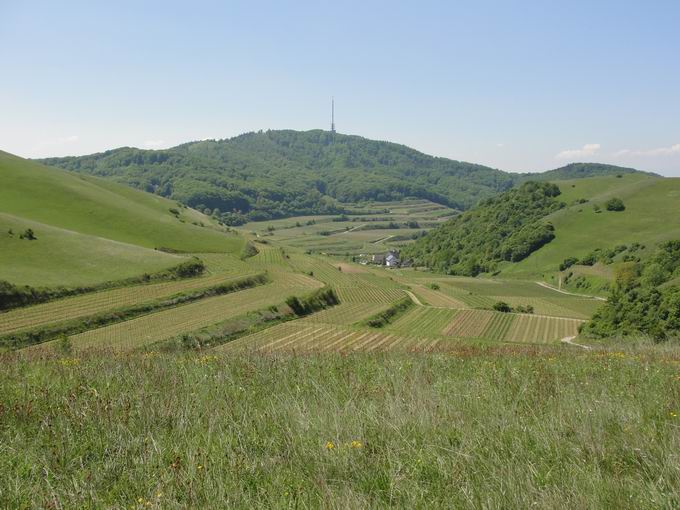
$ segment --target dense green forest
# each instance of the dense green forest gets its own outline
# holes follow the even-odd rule
[[[232,225],[251,220],[263,220],[296,215],[347,212],[344,204],[349,202],[398,200],[408,196],[421,198],[462,210],[468,209],[480,200],[504,191],[529,178],[530,174],[512,174],[480,165],[429,156],[402,145],[316,130],[304,132],[284,130],[249,133],[229,139],[189,143],[165,150],[146,150],[122,148],[87,156],[44,159],[44,163],[74,171],[106,177],[131,186],[177,200],[185,204],[217,216]],[[608,166],[580,164],[542,174],[543,178],[561,178],[630,172],[635,170]]]
[[[413,258],[416,265],[424,265],[449,274],[473,276],[483,272],[493,272],[501,261],[517,262],[553,239],[554,230],[551,224],[542,221],[543,217],[565,206],[563,202],[557,200],[561,190],[554,184],[530,181],[497,196],[482,201],[477,206],[447,222],[404,250],[404,256]]]
[[[615,281],[606,304],[602,306],[586,326],[584,332],[599,337],[606,337],[632,335],[643,333],[649,335],[658,340],[680,333],[680,240],[663,243],[651,258],[643,262],[627,262],[618,269]]]

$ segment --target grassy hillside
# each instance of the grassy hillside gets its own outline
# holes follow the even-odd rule
[[[137,246],[79,233],[5,214],[0,213],[0,280],[5,280],[17,284],[39,287],[44,286],[85,286],[108,280],[118,280],[146,273],[156,272],[179,263],[183,260],[180,256],[160,252]],[[30,227],[37,234],[37,241],[20,240],[19,233]],[[7,234],[10,228],[15,235]]]
[[[555,181],[562,191],[560,199],[572,205],[545,218],[553,224],[556,236],[554,240],[519,263],[510,265],[503,269],[503,274],[518,277],[536,277],[557,271],[560,263],[567,257],[584,257],[596,248],[613,248],[618,245],[628,245],[637,242],[651,248],[663,241],[680,238],[680,179],[660,178],[639,174],[631,174],[618,178],[614,176],[592,178],[569,181]],[[603,204],[612,197],[620,197],[625,205],[625,211],[607,211]],[[580,198],[587,199],[585,204],[572,204]],[[600,206],[600,212],[595,212],[594,205]]]
[[[192,224],[201,222],[210,223],[210,219],[192,210],[178,207],[174,202],[100,179],[49,168],[0,151],[0,243],[0,278],[17,284],[40,285],[84,285],[156,271],[177,264],[181,258],[153,249],[159,248],[183,252],[236,252],[242,247],[242,239],[236,235]],[[29,228],[35,232],[36,240],[21,239],[20,235]],[[171,212],[170,208],[177,209],[177,216]]]
[[[122,148],[82,157],[51,158],[42,161],[47,164],[83,173],[101,176],[170,198],[219,215],[228,224],[236,225],[249,221],[268,220],[299,215],[336,214],[346,209],[345,204],[363,201],[397,201],[409,196],[428,200],[457,209],[467,209],[479,201],[529,179],[574,178],[595,175],[636,172],[632,169],[586,163],[574,164],[543,174],[513,174],[479,165],[430,156],[398,144],[315,130],[304,132],[287,130],[249,133],[231,139],[194,142],[159,151]]]

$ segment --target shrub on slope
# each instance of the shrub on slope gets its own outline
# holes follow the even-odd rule
[[[662,340],[672,336],[680,335],[680,287],[670,281],[680,276],[680,241],[670,241],[661,245],[656,253],[646,263],[628,263],[622,266],[617,273],[616,280],[606,304],[597,311],[591,322],[585,326],[584,332],[597,337],[625,336],[640,333],[649,335],[658,340]]]

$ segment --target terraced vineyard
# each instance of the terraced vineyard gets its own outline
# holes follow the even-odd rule
[[[288,262],[286,258],[285,251],[280,247],[276,247],[259,243],[254,243],[259,253],[247,260],[248,265],[265,268],[279,267],[288,265]]]
[[[386,331],[374,331],[360,330],[344,327],[319,324],[306,324],[286,323],[240,339],[217,348],[218,351],[225,352],[251,351],[266,352],[292,351],[299,352],[340,352],[345,353],[356,352],[403,351],[422,351],[441,350],[449,346],[455,346],[456,342],[439,338],[423,337],[409,337],[397,335]]]
[[[509,330],[503,339],[504,341],[517,342],[543,343],[558,340],[567,337],[576,336],[578,333],[578,327],[583,321],[575,319],[534,316],[528,315],[522,315],[516,317]]]
[[[421,301],[432,306],[436,307],[453,308],[457,309],[464,308],[468,308],[467,304],[461,300],[453,298],[439,291],[428,288],[423,285],[414,284],[410,286],[412,290]]]
[[[447,336],[477,338],[482,337],[487,326],[496,313],[494,312],[482,310],[461,310],[445,328],[443,334]]]
[[[341,287],[336,290],[341,302],[356,303],[388,303],[396,301],[404,297],[405,295],[404,291],[399,289],[388,289],[364,286],[366,287]]]
[[[312,315],[301,320],[300,322],[311,323],[317,323],[343,325],[349,325],[367,318],[387,308],[387,303],[369,303],[361,302],[359,303],[344,303]]]
[[[488,322],[484,331],[482,334],[483,338],[495,341],[503,341],[506,337],[510,328],[516,319],[518,315],[505,313],[498,313],[493,315]]]
[[[252,269],[250,272],[237,276],[231,273],[153,284],[141,285],[116,289],[81,295],[42,304],[11,310],[0,314],[0,335],[8,334],[23,330],[93,315],[99,313],[137,305],[158,299],[172,296],[184,292],[203,289],[226,283],[256,272]]]
[[[294,286],[275,282],[261,286],[203,300],[86,332],[71,337],[71,341],[75,349],[82,349],[94,347],[104,347],[116,350],[127,350],[143,346],[181,334],[191,332],[248,312],[280,304],[287,296],[307,292],[317,286]],[[43,345],[51,345],[51,341]]]
[[[384,329],[408,336],[418,335],[429,336],[441,336],[444,329],[459,311],[451,309],[436,308],[421,306],[413,308]]]

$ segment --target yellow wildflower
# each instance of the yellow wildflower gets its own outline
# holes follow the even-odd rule
[[[328,440],[325,446],[327,450],[331,450],[335,448],[335,446],[333,442]]]
[[[357,448],[356,449],[364,447],[363,446],[363,445],[360,441],[356,440],[353,440],[350,445],[352,449],[353,448]]]

